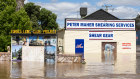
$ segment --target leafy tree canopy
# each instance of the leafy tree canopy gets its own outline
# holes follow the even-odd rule
[[[0,52],[7,51],[7,46],[10,46],[11,41],[10,32],[13,28],[15,30],[18,29],[23,30],[28,29],[32,29],[32,24],[28,15],[27,16],[27,12],[23,9],[25,8],[22,8],[18,11],[16,11],[16,0],[1,0],[0,3],[1,3],[0,6],[0,45],[1,43],[0,47],[0,51],[2,51]]]
[[[56,14],[55,14],[48,10],[44,8],[39,7],[41,6],[36,5],[33,3],[29,3],[25,4],[24,8],[22,8],[18,11],[16,11],[16,5],[17,7],[16,0],[0,0],[0,52],[7,51],[7,46],[10,46],[11,42],[10,32],[12,29],[17,30],[15,29],[23,30],[27,30],[27,29],[29,30],[34,29],[38,30],[38,29],[42,30],[42,29],[46,30],[44,29],[58,29],[58,25],[56,21],[57,17]]]
[[[12,6],[10,7],[16,8],[16,0],[0,0],[0,11],[2,11],[8,6]]]
[[[39,7],[41,6],[35,5],[35,4],[30,2],[30,3],[25,4],[24,9],[25,7],[25,9],[33,24],[32,25],[33,29],[44,29],[42,30],[49,29],[58,29],[58,25],[56,21],[57,17],[56,14],[55,14],[48,10],[44,8]]]

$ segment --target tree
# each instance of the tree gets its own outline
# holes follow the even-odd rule
[[[44,29],[58,29],[58,25],[56,21],[57,17],[55,14],[50,11],[45,9],[46,8],[42,8],[40,12],[40,16],[39,21],[40,19],[41,27]]]
[[[36,5],[33,3],[28,3],[24,5],[24,7],[27,13],[31,20],[33,24],[32,27],[35,28],[39,27],[38,19],[40,16],[40,9],[41,7],[37,5]]]
[[[33,29],[45,29],[43,30],[48,29],[58,29],[58,25],[56,21],[57,17],[56,14],[55,14],[48,10],[44,8],[39,7],[41,6],[35,5],[35,4],[30,2],[30,3],[25,4],[24,9],[25,7],[25,9],[33,24],[32,28],[33,26]]]
[[[29,30],[33,28],[31,28],[32,25],[30,21],[30,19],[27,14],[25,10],[23,9],[25,8],[22,8],[18,11],[16,13],[16,0],[1,0],[0,3],[1,3],[0,6],[0,45],[1,43],[0,47],[0,51],[2,51],[0,52],[7,51],[7,46],[10,46],[11,44],[11,40],[10,33],[11,29],[17,30],[16,29],[22,30],[29,29]]]
[[[7,35],[7,36],[3,34],[0,34],[0,50],[1,52],[5,52],[7,50],[7,46],[10,45],[10,41],[9,40],[11,39],[10,35]]]
[[[136,26],[136,30],[140,30],[140,15],[137,15],[136,19],[135,17]]]
[[[2,11],[8,6],[12,6],[10,7],[16,8],[16,0],[0,0],[0,11]]]
[[[16,12],[11,15],[12,23],[11,22],[12,29],[17,29],[24,30],[28,30],[32,29],[31,25],[32,27],[32,24],[29,17],[24,9],[25,8],[21,8],[20,10]]]

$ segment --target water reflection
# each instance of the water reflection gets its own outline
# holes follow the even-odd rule
[[[45,77],[50,77],[48,78],[56,77],[57,73],[56,75],[56,67],[54,63],[51,62],[47,63],[47,61],[44,65],[45,69]]]
[[[22,62],[22,69],[21,67],[22,71],[22,78],[39,78],[44,77],[44,71],[43,73],[44,69],[44,62],[31,62],[27,61],[29,62]]]
[[[84,67],[85,66],[79,63],[79,64],[74,63],[76,64],[68,63],[60,63],[56,64],[52,63],[36,62],[12,62],[11,77],[14,78],[52,78],[57,77],[72,76],[77,76],[75,75],[80,76],[81,74],[79,73],[83,72]]]
[[[140,57],[137,57],[136,64],[136,73],[139,74],[140,74]]]
[[[14,79],[17,78],[27,78],[25,79],[33,78],[37,78],[39,79],[44,78],[48,78],[65,77],[76,77],[90,75],[98,75],[115,74],[139,74],[140,72],[140,58],[137,59],[136,62],[133,60],[129,60],[131,58],[127,57],[129,58],[125,58],[123,59],[128,61],[125,61],[125,64],[124,63],[124,61],[119,61],[119,60],[114,64],[108,64],[99,62],[95,62],[83,64],[73,63],[56,63],[58,64],[43,62],[15,62],[0,61],[0,78],[3,79],[9,79],[10,77]]]
[[[21,77],[22,69],[21,70],[22,66],[22,63],[20,62],[14,62],[16,61],[10,63],[12,64],[11,68],[11,74],[12,72],[11,77],[14,78],[20,78]]]
[[[57,76],[60,77],[73,76],[82,76],[84,73],[85,65],[83,64],[77,63],[71,64],[73,63],[58,63],[56,69],[57,67]]]

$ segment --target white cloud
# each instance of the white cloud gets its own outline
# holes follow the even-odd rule
[[[35,4],[42,6],[40,7],[45,8],[51,11],[56,14],[57,14],[58,17],[57,20],[61,28],[62,27],[64,26],[64,19],[67,18],[78,18],[76,17],[80,18],[80,11],[79,13],[80,7],[86,7],[89,9],[87,10],[91,12],[88,12],[88,14],[96,10],[96,8],[92,6],[87,2],[79,3],[64,2],[50,3],[42,3],[38,2],[38,3]]]
[[[29,2],[28,0],[25,0],[24,3],[25,4]]]
[[[42,7],[50,10],[56,12],[67,12],[65,11],[70,12],[74,12],[78,11],[80,6],[88,6],[90,5],[86,2],[82,3],[83,4],[77,3],[72,3],[66,2],[62,2],[60,3],[36,3],[36,4],[41,6]]]
[[[35,4],[40,5],[42,8],[45,8],[53,12],[53,13],[57,14],[57,21],[61,28],[64,26],[64,20],[65,18],[77,18],[77,17],[80,18],[80,12],[79,11],[80,10],[80,7],[87,7],[88,8],[88,14],[95,12],[96,10],[99,10],[96,8],[97,6],[96,5],[91,5],[90,3],[87,2],[83,2],[83,3],[72,3],[72,2],[41,3],[41,2],[38,2]],[[113,14],[115,16],[121,19],[132,19],[132,18],[135,18],[137,15],[138,14],[139,10],[136,9],[131,7],[119,6],[115,8],[115,10],[114,11],[109,10],[109,13]],[[124,1],[126,1],[126,0],[122,0],[122,3],[121,0],[115,0],[114,3],[115,4],[115,2],[118,2],[118,5],[123,4],[124,3]],[[97,5],[103,5],[103,3],[102,2],[105,0],[102,1],[97,3]],[[128,2],[130,2],[130,0],[127,0]],[[119,1],[120,1],[120,4],[119,4]],[[110,2],[110,3],[113,3],[113,2]],[[140,2],[139,0],[138,2]],[[112,1],[112,0],[109,0]],[[116,3],[117,6],[117,3]],[[107,0],[108,1],[108,0]]]
[[[118,7],[114,9],[116,10],[113,11],[109,10],[110,13],[117,17],[121,19],[132,19],[136,17],[139,11],[139,10],[129,7],[121,6]]]
[[[133,6],[140,6],[140,0],[103,0],[97,3],[98,6],[101,6],[105,4],[117,5],[121,6],[120,5],[126,6],[124,5]]]
[[[96,5],[102,7],[100,6],[109,5],[110,6],[111,5],[115,6],[115,10],[114,11],[110,10],[109,11],[110,13],[117,17],[121,19],[132,19],[136,17],[139,11],[139,10],[133,7],[138,6],[140,6],[139,3],[140,5],[140,0],[101,0],[99,3],[98,1]],[[112,7],[108,8],[111,9],[111,8]]]

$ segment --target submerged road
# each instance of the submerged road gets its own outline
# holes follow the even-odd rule
[[[52,63],[34,62],[14,62],[4,61],[0,61],[0,79],[140,79],[140,46],[137,46],[137,57],[136,61],[132,61],[126,64],[124,61],[124,64],[122,65],[120,65],[116,67],[114,64],[96,63],[83,64],[61,63],[54,64]],[[131,66],[127,65],[127,64],[131,64],[131,63],[135,64]]]
[[[5,61],[0,62],[0,79],[140,79],[140,58],[137,58],[136,65],[136,67],[135,72],[131,71],[131,69],[130,67],[130,71],[127,71],[122,73],[122,71],[118,72],[115,71],[118,71],[114,69],[113,66],[114,65],[105,65],[97,64],[93,65],[76,64],[60,63],[56,65],[52,64],[45,64],[38,62],[12,62],[14,63],[8,62],[3,62]],[[122,68],[124,68],[123,66]],[[127,66],[126,67],[127,69]]]

